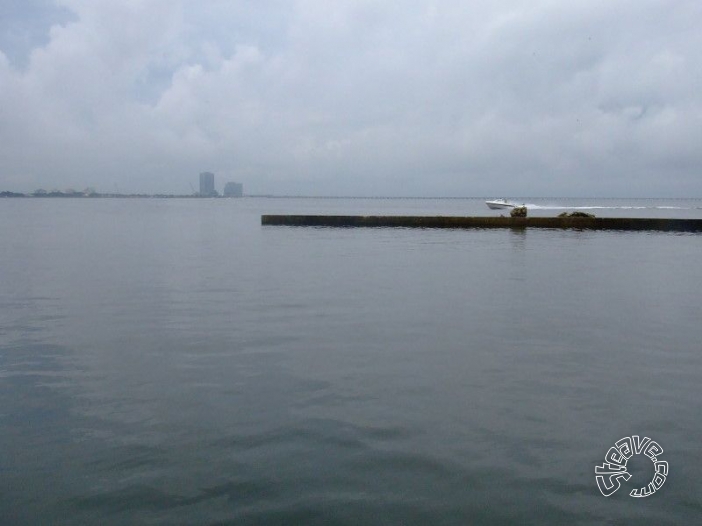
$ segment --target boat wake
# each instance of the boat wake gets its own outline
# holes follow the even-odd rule
[[[624,205],[620,206],[603,206],[598,205],[582,206],[549,205],[541,205],[526,203],[524,204],[528,209],[541,210],[644,210],[648,209],[653,210],[687,210],[691,209],[690,207],[672,206],[628,206]]]

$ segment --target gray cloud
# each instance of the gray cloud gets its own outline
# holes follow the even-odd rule
[[[28,191],[38,187],[95,187],[102,190],[187,193],[199,170],[216,171],[219,181],[243,181],[247,192],[325,195],[621,195],[702,196],[702,94],[701,35],[702,5],[695,1],[499,1],[441,2],[418,0],[389,2],[308,0],[257,2],[147,0],[126,2],[63,0],[54,5],[43,2],[15,4],[0,28],[0,188]],[[11,32],[30,35],[22,48]]]

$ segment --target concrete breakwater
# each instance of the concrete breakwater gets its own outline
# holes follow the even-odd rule
[[[702,232],[702,219],[630,218],[562,217],[470,217],[448,216],[352,216],[330,215],[262,215],[261,220],[262,225],[328,227],[383,227],[412,228],[452,228],[456,229],[479,228],[539,228],[605,230],[644,230],[690,232]]]

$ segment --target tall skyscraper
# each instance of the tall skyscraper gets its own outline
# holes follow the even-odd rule
[[[214,181],[214,174],[210,172],[201,172],[200,175],[200,196],[212,196],[217,195],[215,190]]]

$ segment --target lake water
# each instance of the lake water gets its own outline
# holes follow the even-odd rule
[[[268,524],[338,525],[587,524],[695,524],[702,515],[702,337],[702,236],[698,234],[556,230],[449,230],[262,227],[261,214],[500,215],[476,199],[3,199],[0,204],[0,524],[156,524],[179,525]],[[649,498],[630,498],[629,491],[647,484],[655,472],[651,461],[631,460],[632,479],[608,499],[598,491],[594,471],[617,440],[633,435],[647,436],[661,444],[670,471],[663,487]],[[602,216],[702,218],[702,200],[573,200],[529,199],[530,215],[550,215],[578,207]]]

